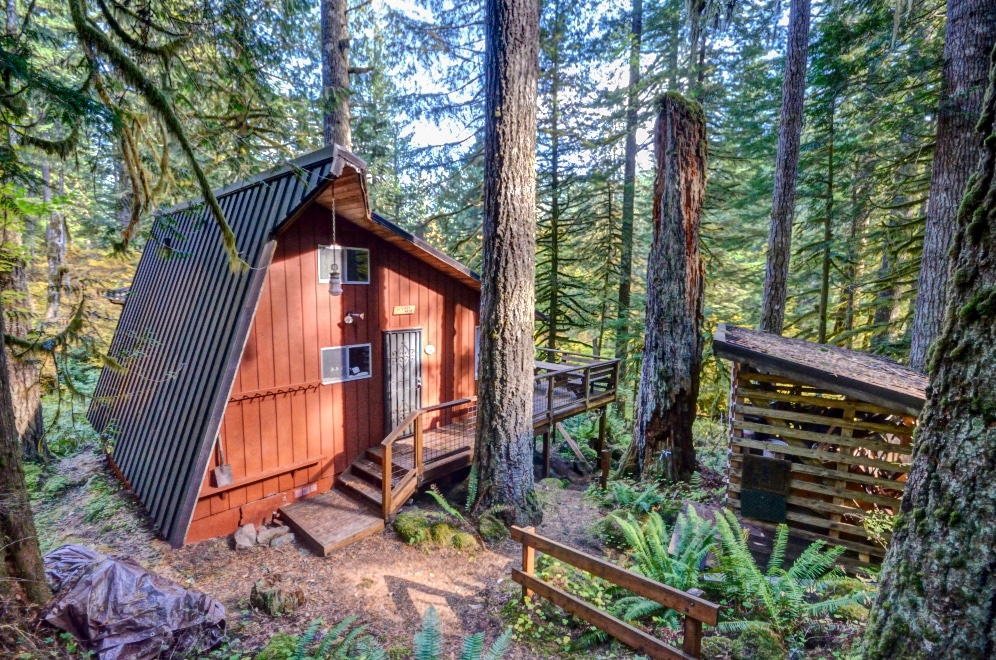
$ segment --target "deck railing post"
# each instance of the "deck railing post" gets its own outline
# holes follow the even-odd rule
[[[522,573],[533,576],[535,568],[535,548],[529,545],[525,538],[522,543]],[[527,587],[523,586],[522,591],[522,599],[531,598],[533,594]],[[535,532],[535,527],[527,527],[522,530],[530,534]]]
[[[547,379],[548,384],[547,401],[548,411],[547,409],[549,426],[552,428],[553,426],[555,415],[554,416],[555,394],[555,379],[553,375],[549,375]]]
[[[391,512],[392,500],[392,482],[393,472],[392,468],[393,462],[392,452],[393,446],[390,444],[386,444],[383,449],[382,460],[382,508],[385,521],[389,520]]]
[[[423,425],[422,416],[421,414],[416,417],[414,425],[414,453],[416,472],[420,480],[424,472],[423,437]]]
[[[590,400],[590,385],[591,367],[585,367],[583,371],[583,387],[585,402],[585,407],[587,410]]]
[[[601,469],[600,486],[602,490],[607,489],[607,486],[610,469],[610,457],[611,453],[609,449],[602,449],[600,453]]]

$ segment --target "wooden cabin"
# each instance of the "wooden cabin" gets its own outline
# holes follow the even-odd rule
[[[471,463],[476,401],[476,345],[480,284],[474,272],[369,209],[363,161],[340,147],[330,147],[216,192],[248,270],[233,273],[210,215],[196,201],[169,210],[158,216],[126,299],[109,353],[126,368],[102,371],[88,416],[93,425],[113,446],[109,462],[145,505],[156,527],[173,546],[229,534],[243,524],[267,522],[278,510],[304,541],[323,554],[380,529],[419,485]],[[558,353],[536,367],[537,434],[573,414],[602,407],[615,399],[616,362]],[[331,295],[329,277],[334,263],[341,275],[341,294]]]
[[[809,541],[821,539],[847,549],[845,561],[855,564],[881,563],[889,536],[866,524],[877,513],[897,515],[910,465],[916,419],[925,402],[926,377],[890,360],[833,346],[793,339],[733,326],[721,325],[713,338],[714,355],[733,362],[731,379],[728,506],[761,527],[787,523],[793,536]]]

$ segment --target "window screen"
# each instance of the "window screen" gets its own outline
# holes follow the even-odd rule
[[[370,280],[369,262],[370,264],[369,250],[358,248],[319,246],[318,257],[319,283],[328,283],[334,256],[343,277],[343,284],[369,284]]]
[[[322,383],[328,384],[371,377],[371,344],[366,344],[349,346],[325,348],[321,349]]]

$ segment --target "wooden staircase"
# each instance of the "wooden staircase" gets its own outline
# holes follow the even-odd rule
[[[404,479],[406,475],[411,469],[392,460],[389,472],[391,476],[391,496],[386,510],[384,506],[384,448],[382,444],[369,449],[352,463],[340,476],[336,485],[346,493],[384,514],[385,518],[392,517],[416,491],[421,481],[417,478]],[[405,481],[405,488],[398,490],[398,486],[401,481]]]

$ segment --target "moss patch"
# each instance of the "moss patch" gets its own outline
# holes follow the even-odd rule
[[[509,530],[497,516],[489,513],[484,515],[478,520],[477,527],[479,533],[485,541],[494,542],[500,541],[509,537]]]

